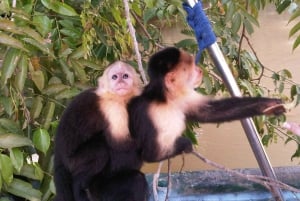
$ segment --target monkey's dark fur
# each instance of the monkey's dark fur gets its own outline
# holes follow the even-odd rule
[[[150,81],[143,91],[141,95],[132,99],[128,105],[130,128],[131,135],[136,139],[141,152],[142,159],[149,162],[160,161],[175,156],[184,152],[190,152],[193,150],[191,141],[182,136],[187,121],[206,123],[216,123],[241,119],[264,114],[265,109],[273,106],[280,105],[267,114],[273,114],[278,115],[286,111],[280,104],[283,102],[279,99],[256,97],[235,97],[216,100],[198,94],[189,83],[194,74],[195,80],[193,84],[199,81],[195,78],[203,75],[197,75],[199,72],[195,66],[193,57],[177,48],[169,47],[153,55],[150,59],[148,67],[148,72]],[[188,72],[190,74],[187,79],[183,78]],[[168,76],[171,77],[168,81]]]
[[[87,201],[91,200],[108,201],[143,201],[147,196],[147,183],[143,174],[139,170],[142,164],[142,160],[137,150],[136,142],[131,139],[128,128],[127,104],[130,98],[140,93],[139,78],[132,67],[122,62],[115,62],[104,71],[103,76],[98,79],[98,87],[86,90],[75,97],[68,106],[64,112],[60,121],[55,138],[54,179],[57,193],[54,201]]]

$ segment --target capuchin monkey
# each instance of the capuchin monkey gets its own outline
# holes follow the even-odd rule
[[[194,57],[183,51],[173,47],[169,47],[158,52],[151,57],[148,64],[148,72],[150,81],[143,90],[141,95],[133,98],[128,105],[129,123],[130,133],[136,141],[141,153],[141,157],[144,161],[151,162],[157,162],[175,156],[184,152],[189,153],[193,151],[192,144],[190,140],[182,135],[186,127],[186,122],[217,123],[236,120],[259,115],[279,115],[286,111],[280,99],[257,97],[235,97],[216,100],[198,93],[194,89],[198,87],[202,81],[202,72],[199,67],[195,65]]]
[[[86,201],[96,199],[96,200],[127,201],[143,201],[147,193],[147,183],[144,175],[139,170],[142,164],[142,160],[137,153],[136,143],[131,138],[128,127],[128,119],[127,106],[128,102],[131,98],[140,94],[142,85],[139,76],[131,66],[125,63],[118,61],[107,67],[103,74],[98,80],[98,87],[86,90],[75,97],[64,112],[60,121],[55,138],[55,162],[54,179],[56,187],[56,196],[55,201]]]

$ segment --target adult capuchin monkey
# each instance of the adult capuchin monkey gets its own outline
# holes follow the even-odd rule
[[[136,151],[136,144],[131,138],[128,127],[128,119],[127,106],[128,102],[131,98],[140,94],[142,85],[139,76],[131,66],[123,62],[118,61],[107,67],[103,74],[98,80],[98,87],[86,90],[75,97],[73,101],[69,104],[60,121],[55,138],[55,165],[54,179],[56,187],[56,196],[55,201],[87,201],[97,195],[97,200],[109,200],[113,201],[125,200],[135,201],[143,200],[147,193],[147,184],[144,176],[139,170],[142,164],[142,161]],[[86,193],[92,179],[99,180],[94,192],[92,188]],[[133,192],[131,188],[137,188]]]
[[[141,152],[142,159],[149,162],[156,162],[175,156],[184,152],[188,153],[193,151],[192,142],[181,135],[186,128],[186,122],[189,121],[205,123],[216,123],[241,119],[258,115],[279,115],[286,111],[280,99],[257,97],[234,97],[215,100],[209,97],[197,93],[194,89],[199,86],[202,80],[202,71],[195,64],[193,56],[183,51],[173,47],[169,47],[158,52],[151,57],[148,64],[148,73],[151,81],[146,85],[141,95],[133,98],[128,105],[129,121],[129,125],[130,133],[137,142]]]

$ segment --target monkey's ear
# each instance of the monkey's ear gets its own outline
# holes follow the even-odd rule
[[[168,90],[169,89],[171,90],[174,89],[175,85],[174,84],[176,77],[176,76],[175,72],[170,72],[166,74],[165,77],[165,84]]]

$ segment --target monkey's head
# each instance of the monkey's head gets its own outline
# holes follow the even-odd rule
[[[174,97],[184,96],[189,93],[201,84],[203,75],[201,69],[195,64],[194,57],[184,51],[178,49],[174,47],[168,47],[158,52],[151,57],[149,61],[148,68],[148,72],[150,79],[147,89],[152,91],[150,92],[156,94],[152,96],[157,98],[157,99],[162,101],[166,101],[166,95],[170,95]]]
[[[133,67],[126,63],[119,61],[117,61],[108,66],[103,73],[103,74],[98,80],[98,85],[97,94],[101,96],[106,95],[111,95],[124,98],[126,99],[140,94],[142,85],[141,81],[138,74],[136,72]]]

